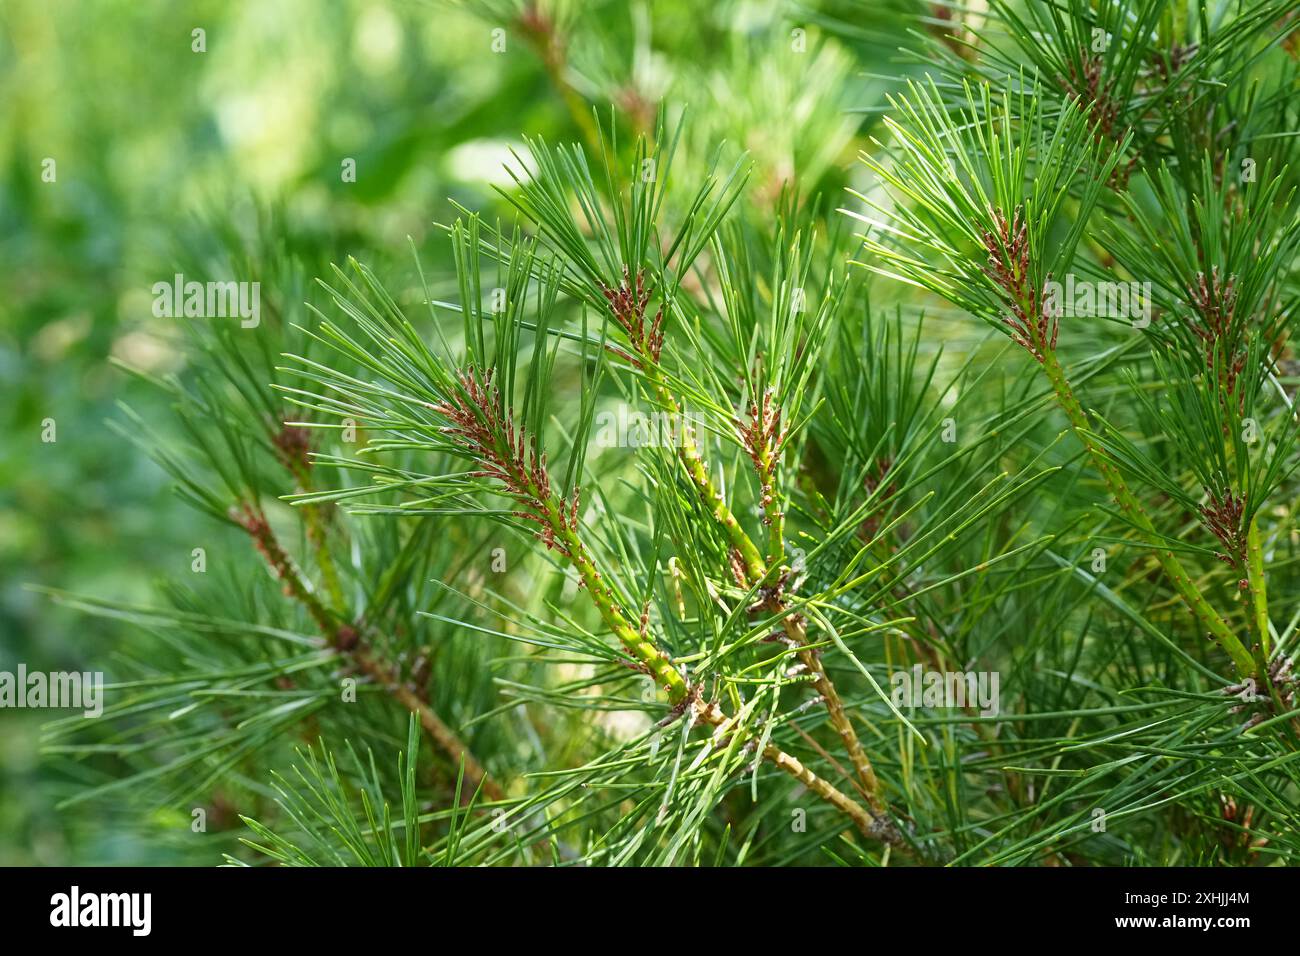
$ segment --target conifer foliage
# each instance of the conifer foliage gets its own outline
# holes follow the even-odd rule
[[[614,25],[524,0],[472,8],[532,49],[571,120],[562,142],[525,135],[498,195],[467,199],[438,231],[455,270],[430,271],[421,250],[326,248],[294,240],[294,223],[269,213],[254,235],[227,232],[186,271],[217,277],[254,262],[265,297],[261,326],[185,319],[189,369],[156,382],[175,399],[174,424],[120,415],[119,426],[170,472],[182,499],[225,529],[232,560],[218,582],[165,584],[151,607],[59,592],[55,599],[132,624],[139,644],[111,672],[104,718],[60,722],[50,752],[89,769],[70,806],[125,799],[138,812],[228,803],[240,817],[202,842],[214,861],[308,865],[1284,865],[1300,854],[1300,701],[1292,665],[1300,628],[1300,448],[1295,330],[1300,303],[1296,133],[1300,13],[1292,0],[991,0],[987,3],[831,3],[783,10],[766,38],[737,33],[736,63],[681,56],[666,90],[623,65]],[[764,63],[764,83],[738,84],[753,57]]]

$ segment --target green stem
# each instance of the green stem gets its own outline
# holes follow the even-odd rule
[[[1043,365],[1059,403],[1075,433],[1083,443],[1094,464],[1101,473],[1118,507],[1133,524],[1137,526],[1155,549],[1155,555],[1177,591],[1198,621],[1216,643],[1223,647],[1242,676],[1254,674],[1255,666],[1251,654],[1222,618],[1206,600],[1172,551],[1160,544],[1160,536],[1140,503],[1128,487],[1117,467],[1107,459],[1091,437],[1088,417],[1079,403],[1053,349],[1042,348]]]
[[[1269,620],[1266,581],[1263,558],[1261,534],[1259,530],[1256,517],[1252,516],[1247,528],[1247,579],[1253,610],[1253,619],[1260,646],[1266,659],[1270,651]]]
[[[670,702],[683,707],[689,702],[694,716],[726,733],[734,724],[734,718],[727,717],[716,704],[690,699],[690,689],[679,672],[653,641],[633,628],[594,564],[577,531],[564,517],[563,504],[553,497],[545,500],[544,515],[555,538],[562,543],[601,617],[629,653],[645,667],[647,673],[667,692]],[[798,759],[770,743],[761,751],[764,757],[849,816],[864,835],[902,849],[907,848],[901,836],[875,799],[871,800],[873,810],[868,810],[802,764]]]
[[[307,505],[305,509],[309,537],[314,543],[314,554],[327,592],[336,609],[343,609],[346,603],[337,568],[329,548],[327,533],[323,516],[317,506]]]
[[[308,538],[313,547],[313,552],[324,585],[334,609],[341,612],[347,606],[337,568],[329,548],[326,512],[323,507],[313,504],[303,506]],[[297,492],[302,493],[313,491],[310,468],[305,460],[286,463],[287,469],[297,482]]]
[[[677,446],[678,455],[702,502],[710,511],[722,529],[732,547],[738,552],[747,572],[754,581],[762,581],[768,573],[762,555],[737,520],[709,475],[696,441],[693,427],[686,421],[658,365],[643,355],[643,363],[647,377],[660,404],[670,412],[675,422],[679,424]]]
[[[668,388],[661,371],[653,362],[643,361],[647,377],[653,385],[658,399],[681,424],[678,453],[702,501],[710,509],[732,545],[741,556],[750,584],[764,583],[771,571],[780,569],[776,564],[766,564],[753,542],[740,525],[709,477],[690,428],[682,419],[678,405]],[[840,737],[857,773],[861,789],[880,821],[887,821],[883,789],[863,748],[837,690],[826,671],[817,652],[809,648],[804,621],[793,615],[787,615],[782,619],[786,633],[796,645],[799,658],[812,676],[814,688],[823,698],[832,726]],[[779,504],[773,494],[769,505],[770,533],[780,543],[782,532]],[[777,614],[787,611],[787,605],[778,601],[770,608]],[[773,554],[783,554],[783,545],[771,544]]]
[[[689,695],[689,688],[678,670],[653,642],[633,628],[612,590],[604,581],[576,531],[563,519],[563,505],[552,499],[546,502],[546,516],[555,538],[562,542],[590,597],[601,617],[627,651],[667,693],[670,702],[675,705],[681,704]]]
[[[857,736],[847,712],[817,653],[809,647],[804,621],[788,613],[783,619],[784,630],[797,646],[797,655],[813,677],[814,687],[823,698],[832,725],[842,740],[859,778],[859,785],[871,808],[868,813],[825,782],[813,777],[829,791],[821,795],[839,806],[844,799],[870,820],[869,826],[858,820],[864,834],[884,839],[892,845],[903,846],[903,841],[889,818],[881,784]],[[686,421],[654,356],[635,342],[641,365],[659,403],[670,412],[673,422],[679,425],[678,455],[702,502],[711,512],[744,565],[748,585],[760,584],[780,568],[775,562],[767,564],[749,536],[740,525],[709,476],[691,427]],[[771,519],[769,542],[773,555],[783,555],[783,528],[775,495],[770,495],[768,515]],[[812,774],[793,758],[778,751],[779,759],[765,751],[766,756],[808,785],[803,776]],[[788,609],[782,601],[774,601],[771,609],[779,615]]]
[[[765,446],[758,451],[758,463],[764,498],[763,506],[765,523],[768,527],[768,542],[766,562],[768,568],[779,568],[784,558],[784,513],[777,495],[775,482],[776,470],[771,450]]]

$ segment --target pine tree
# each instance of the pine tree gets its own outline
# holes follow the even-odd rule
[[[55,747],[85,770],[72,804],[127,798],[133,810],[231,808],[199,852],[241,863],[597,865],[1258,864],[1287,863],[1298,848],[1300,715],[1291,663],[1300,622],[1295,327],[1300,216],[1295,193],[1296,3],[1202,3],[1189,0],[991,1],[986,5],[839,4],[737,41],[733,65],[683,61],[670,90],[635,75],[614,27],[551,7],[484,4],[478,12],[530,46],[572,119],[568,142],[529,137],[513,161],[500,219],[466,203],[442,230],[455,274],[430,275],[418,251],[331,249],[269,211],[252,238],[219,221],[185,272],[217,279],[250,262],[267,290],[263,324],[188,322],[189,373],[157,382],[173,396],[182,440],[124,412],[121,427],[173,475],[182,498],[222,527],[220,572],[164,587],[156,607],[62,594],[57,599],[133,624],[140,643],[116,669],[103,722],[64,721]],[[864,114],[872,136],[854,169],[837,163]],[[856,77],[888,62],[887,96]],[[680,108],[689,89],[720,90],[718,102]]]

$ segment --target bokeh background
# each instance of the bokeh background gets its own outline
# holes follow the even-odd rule
[[[78,670],[102,666],[132,635],[129,627],[53,604],[40,587],[143,602],[159,580],[188,566],[194,539],[212,529],[172,495],[162,471],[109,427],[125,403],[163,429],[169,418],[161,393],[116,367],[115,360],[153,374],[185,371],[166,319],[152,317],[150,287],[224,229],[250,232],[270,218],[286,241],[325,259],[353,254],[382,270],[409,268],[408,235],[435,274],[449,265],[434,223],[450,221],[453,201],[479,210],[503,205],[491,190],[522,134],[581,140],[592,133],[589,109],[616,107],[625,126],[650,126],[659,101],[694,110],[683,162],[704,161],[715,147],[750,151],[757,175],[746,202],[775,202],[783,185],[840,194],[889,80],[907,69],[889,61],[916,4],[887,2],[845,18],[833,3],[814,8],[781,2],[454,3],[393,0],[260,0],[174,3],[161,0],[2,0],[0,21],[0,669]],[[41,755],[41,728],[49,712],[0,711],[0,864],[175,863],[184,851],[164,840],[56,805],[77,781]],[[45,419],[56,421],[57,442],[40,441]],[[340,168],[355,160],[356,182],[344,182]]]

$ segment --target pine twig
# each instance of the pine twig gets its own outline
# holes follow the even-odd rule
[[[726,734],[735,724],[735,718],[726,716],[716,703],[703,701],[699,686],[688,685],[683,676],[645,630],[635,629],[612,589],[606,584],[580,535],[577,489],[568,502],[552,489],[544,458],[515,424],[511,413],[503,409],[500,394],[491,381],[491,373],[472,368],[458,373],[460,392],[447,398],[434,409],[449,421],[443,432],[458,438],[466,451],[482,468],[476,475],[496,479],[524,509],[515,515],[541,525],[537,538],[569,560],[604,623],[634,661],[631,666],[652,678],[665,692],[676,713],[687,713]],[[864,835],[903,849],[907,848],[900,834],[883,812],[870,811],[770,742],[763,748],[764,757],[850,817]]]
[[[488,775],[475,756],[420,695],[408,685],[402,682],[392,667],[365,647],[358,645],[351,652],[352,658],[359,668],[417,717],[424,730],[434,742],[451,760],[454,766],[463,766],[469,793],[479,788],[490,801],[502,801],[505,797],[504,792]]]
[[[763,584],[767,590],[762,604],[780,615],[789,609],[780,596],[780,584],[768,579],[778,568],[765,562],[763,556],[736,519],[710,477],[690,425],[683,420],[677,400],[672,393],[659,362],[663,340],[662,306],[648,327],[645,320],[651,295],[639,270],[634,280],[625,266],[622,285],[617,288],[606,287],[602,290],[615,320],[627,336],[637,364],[650,383],[660,404],[669,410],[672,421],[681,423],[677,453],[701,501],[718,522],[732,547],[734,569],[741,587]],[[786,614],[781,622],[789,637],[799,646],[798,657],[812,675],[815,688],[825,701],[831,723],[843,742],[874,812],[887,821],[883,790],[834,685],[825,670],[818,654],[809,648],[805,625],[798,616]],[[777,458],[785,436],[780,427],[780,413],[768,396],[752,409],[753,420],[741,437],[759,471],[766,519],[769,523],[771,555],[781,556],[782,517],[774,488]]]
[[[327,529],[327,513],[323,507],[313,504],[302,505],[308,534],[325,587],[335,608],[342,609],[346,602],[335,562],[329,548]],[[297,483],[298,494],[312,491],[309,433],[307,429],[297,426],[285,425],[272,436],[272,443],[281,462]]]
[[[1263,556],[1262,540],[1256,517],[1252,516],[1247,525],[1247,581],[1253,609],[1255,629],[1264,654],[1268,655],[1270,651],[1269,617],[1266,580]]]
[[[634,666],[653,676],[667,691],[674,706],[685,699],[689,690],[682,676],[660,650],[632,627],[577,534],[579,489],[575,488],[569,501],[559,497],[552,489],[545,458],[514,424],[513,416],[503,410],[500,393],[492,379],[492,372],[472,368],[457,375],[463,393],[448,398],[433,409],[449,421],[443,432],[458,439],[481,468],[473,476],[495,479],[503,486],[504,492],[521,506],[514,516],[541,526],[534,534],[549,548],[569,559],[600,613],[634,660]]]
[[[1241,676],[1254,673],[1254,663],[1248,650],[1204,597],[1171,549],[1159,544],[1160,537],[1145,510],[1130,489],[1116,466],[1108,460],[1091,437],[1088,418],[1075,396],[1054,349],[1046,349],[1042,363],[1058,401],[1077,437],[1082,441],[1091,459],[1100,472],[1118,507],[1142,532],[1155,549],[1155,555],[1176,590],[1196,619],[1229,655]]]
[[[1056,346],[1058,323],[1045,298],[1031,280],[1030,250],[1025,240],[1021,209],[1017,209],[1009,220],[1000,209],[992,212],[1001,234],[984,233],[983,240],[990,259],[986,271],[1003,292],[1013,313],[1006,319],[1015,341],[1027,350],[1044,369],[1057,400],[1070,425],[1103,478],[1119,509],[1135,524],[1155,549],[1156,556],[1181,598],[1208,633],[1228,653],[1241,676],[1255,671],[1251,654],[1213,607],[1208,603],[1171,549],[1164,545],[1149,516],[1127,484],[1118,468],[1103,453],[1091,436],[1089,418],[1078,401],[1057,356]]]
[[[760,502],[763,512],[763,522],[768,528],[768,543],[766,561],[768,567],[779,566],[784,556],[784,515],[776,487],[778,467],[787,434],[782,424],[781,409],[777,406],[770,388],[763,393],[761,400],[751,401],[748,413],[748,421],[735,421],[740,442],[749,455],[760,484]]]
[[[245,503],[232,512],[232,517],[246,532],[271,569],[283,584],[284,592],[304,607],[329,645],[345,655],[390,695],[415,715],[434,743],[457,765],[463,765],[465,778],[473,789],[480,788],[492,800],[503,800],[504,792],[490,778],[481,764],[455,733],[418,694],[402,682],[391,666],[376,655],[355,626],[337,621],[310,587],[295,563],[280,544],[264,514],[256,507]]]
[[[566,76],[567,58],[565,39],[559,32],[554,22],[530,0],[518,17],[516,23],[540,59],[550,82],[565,104],[575,124],[582,132],[589,145],[599,152],[601,144],[599,131],[585,101]]]
[[[639,270],[633,279],[625,266],[623,280],[619,287],[604,286],[602,290],[613,316],[625,333],[634,352],[632,363],[643,372],[658,402],[669,414],[671,422],[678,423],[676,447],[678,457],[700,499],[719,524],[747,573],[757,581],[767,575],[761,554],[739,523],[711,478],[697,442],[693,426],[686,421],[659,362],[663,341],[663,309],[659,309],[648,328],[644,322],[651,294],[644,281],[644,273]]]

